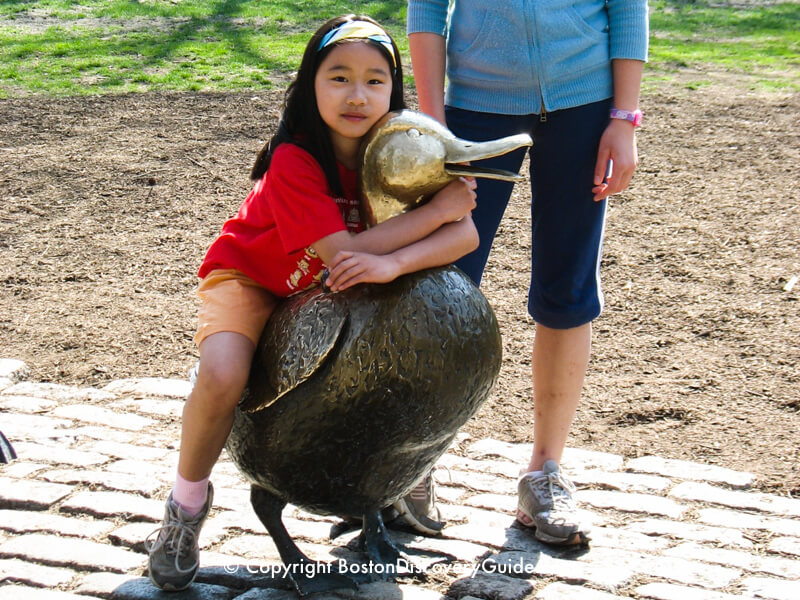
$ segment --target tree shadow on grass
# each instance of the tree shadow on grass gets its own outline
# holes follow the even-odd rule
[[[162,10],[128,0],[128,7],[113,7],[93,18],[60,19],[52,17],[53,25],[35,33],[16,31],[0,34],[4,46],[0,56],[6,64],[0,71],[0,79],[22,89],[56,94],[157,89],[200,89],[204,88],[243,89],[270,85],[276,74],[291,72],[296,69],[308,37],[327,17],[353,10],[372,14],[401,36],[405,18],[405,2],[368,0],[346,4],[340,0],[295,3],[282,0],[265,0],[256,7],[242,0],[219,0],[181,12],[170,5]],[[122,11],[126,18],[113,17]]]
[[[266,56],[255,48],[253,42],[255,31],[249,26],[237,23],[233,20],[241,13],[243,0],[225,0],[216,3],[211,15],[207,17],[192,17],[162,35],[154,36],[153,45],[146,50],[144,63],[150,66],[161,65],[173,58],[185,55],[186,44],[213,40],[229,50],[231,55],[231,61],[270,70],[287,70],[291,68],[285,59]],[[269,24],[262,33],[281,34],[280,28],[274,24]]]

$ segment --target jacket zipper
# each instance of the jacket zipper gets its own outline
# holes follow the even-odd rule
[[[541,78],[542,78],[541,63],[538,47],[532,41],[530,28],[528,31],[528,41],[533,53],[533,59],[536,65],[537,81],[537,85],[541,100],[541,111],[539,117],[539,122],[547,122],[547,117],[544,102],[544,96]],[[537,29],[537,22],[534,7],[529,4],[530,10],[525,11],[528,16],[532,19],[533,28]]]

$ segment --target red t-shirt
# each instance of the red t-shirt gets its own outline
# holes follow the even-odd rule
[[[274,152],[268,172],[255,185],[235,216],[224,223],[221,233],[209,248],[198,274],[202,279],[213,269],[237,269],[279,297],[285,297],[317,285],[326,266],[311,248],[312,244],[329,235],[344,230],[357,233],[364,229],[359,209],[357,173],[338,165],[345,198],[333,198],[323,171],[315,159],[306,151],[293,144],[283,143]]]

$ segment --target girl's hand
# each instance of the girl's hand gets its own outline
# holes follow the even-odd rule
[[[633,124],[619,119],[612,119],[602,135],[598,149],[598,155],[595,168],[593,193],[595,201],[599,201],[609,196],[627,189],[638,162],[637,150]],[[609,160],[613,161],[611,175],[604,180]]]
[[[378,255],[360,252],[339,251],[329,266],[329,275],[325,283],[334,293],[361,283],[387,283],[394,280],[401,274],[399,266],[395,260],[389,255]]]
[[[471,177],[460,177],[459,179],[450,183],[434,195],[430,202],[439,212],[442,219],[442,223],[454,222],[461,219],[472,211],[476,206],[476,195],[475,191],[477,186],[475,179]]]

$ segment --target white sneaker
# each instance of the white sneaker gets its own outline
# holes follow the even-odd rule
[[[549,460],[543,464],[543,474],[537,475],[530,473],[522,476],[518,485],[519,500],[516,518],[523,526],[535,528],[535,537],[542,542],[554,545],[586,544],[589,540],[589,530],[579,522],[577,508],[572,496],[576,488],[563,474],[555,461]]]

